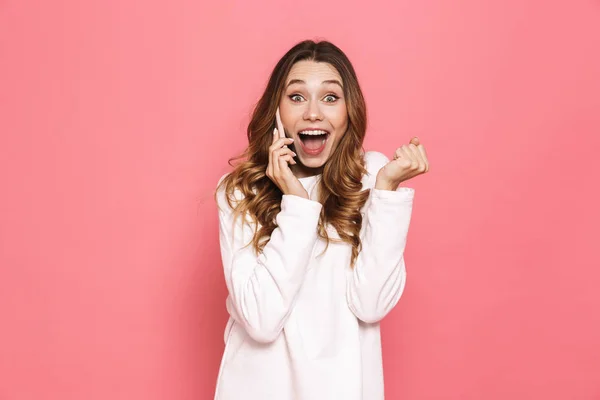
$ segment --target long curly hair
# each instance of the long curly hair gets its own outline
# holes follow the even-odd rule
[[[331,64],[342,77],[348,116],[348,129],[341,139],[338,146],[325,163],[319,183],[319,202],[323,205],[318,223],[318,235],[327,242],[326,250],[330,242],[346,242],[352,246],[351,263],[352,268],[361,249],[360,231],[362,224],[361,210],[369,195],[369,189],[362,190],[361,176],[366,173],[363,144],[367,126],[366,105],[354,68],[345,54],[333,44],[327,41],[305,40],[295,45],[279,60],[271,74],[266,89],[254,109],[252,117],[247,129],[248,146],[242,154],[229,159],[228,164],[234,168],[218,185],[215,191],[215,200],[220,189],[224,186],[227,202],[234,211],[234,219],[241,216],[244,222],[247,214],[255,224],[253,240],[245,246],[252,244],[257,256],[263,249],[277,225],[275,216],[279,213],[283,193],[266,175],[273,129],[275,128],[276,111],[284,90],[285,81],[293,65],[297,62],[306,60]],[[340,239],[330,238],[326,229],[327,223],[335,228]],[[236,188],[244,196],[233,204]],[[233,160],[242,160],[236,165],[232,164]]]

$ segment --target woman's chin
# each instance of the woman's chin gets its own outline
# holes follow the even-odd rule
[[[312,156],[298,157],[299,160],[302,165],[307,168],[316,168],[314,169],[320,168],[324,165],[328,158],[328,153],[325,151],[318,156]]]

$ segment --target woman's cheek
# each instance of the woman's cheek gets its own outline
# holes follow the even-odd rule
[[[347,118],[346,114],[347,112],[345,108],[337,107],[336,108],[328,117],[332,124],[336,129],[344,125],[345,121]]]

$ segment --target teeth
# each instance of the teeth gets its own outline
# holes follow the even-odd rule
[[[305,130],[307,131],[303,131],[299,132],[299,133],[307,135],[320,135],[327,134],[327,132],[322,130]]]

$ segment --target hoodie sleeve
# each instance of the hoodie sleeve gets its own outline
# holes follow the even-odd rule
[[[226,201],[224,189],[217,191],[217,203],[219,210],[219,227],[220,247],[226,283],[228,291],[227,308],[234,320],[243,326],[250,337],[259,342],[267,343],[275,340],[280,333],[293,305],[305,276],[314,246],[318,238],[317,230],[322,204],[296,195],[282,195],[281,210],[276,216],[277,227],[273,231],[269,241],[265,246],[262,253],[256,256],[252,244],[248,245],[253,237],[255,225],[248,216],[242,224],[243,216],[238,216],[233,222],[233,211]],[[234,199],[239,200],[243,194],[236,189]]]
[[[366,167],[369,173],[365,178],[364,187],[371,189],[368,199],[363,208],[363,220],[360,235],[362,246],[353,269],[348,269],[347,288],[347,299],[349,307],[358,319],[368,323],[379,322],[397,304],[404,290],[406,275],[404,253],[411,216],[414,194],[414,189],[406,187],[399,187],[395,191],[374,189],[377,172],[390,161],[383,153],[371,151],[366,154]]]

